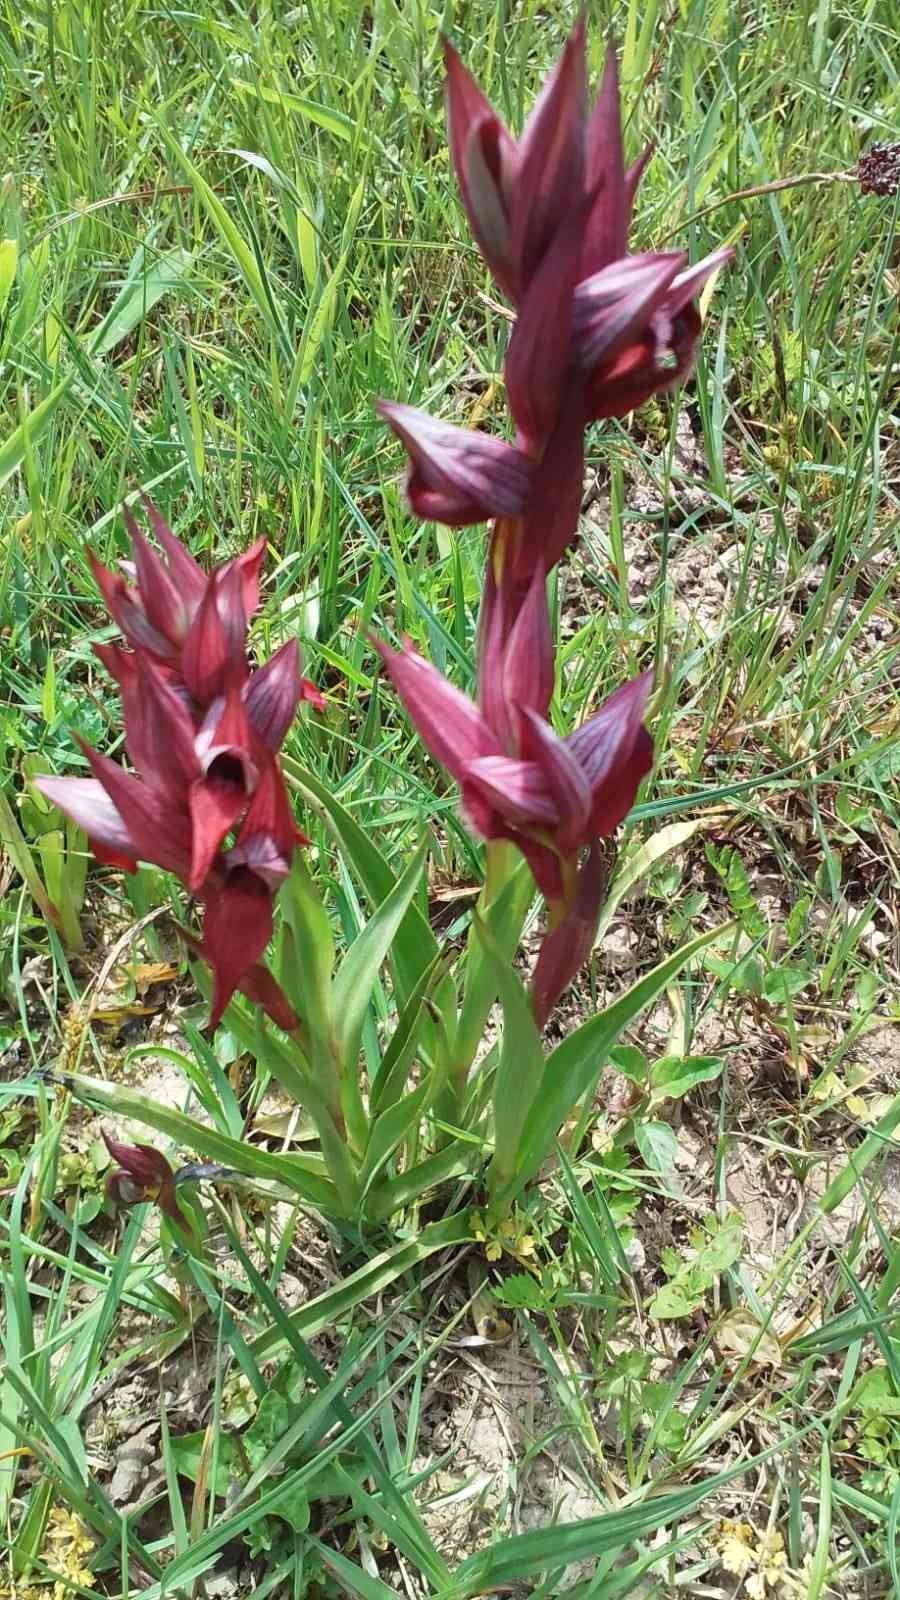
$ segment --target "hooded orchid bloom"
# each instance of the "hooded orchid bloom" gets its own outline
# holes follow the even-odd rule
[[[154,1148],[144,1144],[129,1146],[110,1138],[104,1131],[102,1135],[110,1156],[117,1166],[108,1173],[105,1186],[107,1197],[116,1208],[126,1208],[144,1202],[154,1202],[175,1221],[183,1224],[184,1219],[175,1199],[175,1175],[167,1159]]]
[[[468,430],[446,424],[410,406],[380,400],[378,410],[404,444],[410,459],[406,485],[408,501],[417,515],[452,526],[465,526],[485,520],[486,514],[493,517],[515,517],[523,511],[529,497],[533,468],[527,456],[513,447],[478,430]]]
[[[477,706],[445,679],[406,642],[398,653],[379,643],[383,663],[427,749],[461,787],[463,813],[481,838],[513,840],[528,860],[537,883],[548,902],[560,902],[566,898],[567,875],[582,846],[612,834],[632,806],[639,784],[652,765],[652,744],[641,720],[649,693],[649,678],[645,674],[623,685],[582,726],[561,739],[543,717],[529,708],[520,709],[520,754],[509,755]]]
[[[694,301],[707,280],[732,254],[724,248],[692,267],[681,252],[628,255],[628,235],[636,190],[651,150],[625,166],[615,52],[610,46],[594,108],[587,109],[584,22],[579,20],[540,93],[518,141],[508,132],[450,44],[445,42],[450,153],[471,230],[488,267],[518,313],[505,360],[506,389],[516,429],[515,446],[444,425],[410,408],[382,403],[380,410],[409,453],[408,495],[414,514],[455,526],[490,520],[504,529],[498,546],[515,584],[526,585],[539,558],[547,571],[559,560],[576,534],[580,506],[584,427],[592,420],[623,415],[690,374],[702,326]]]
[[[631,166],[625,166],[616,57],[610,45],[594,108],[588,115],[585,94],[584,25],[580,20],[544,86],[518,142],[507,132],[448,42],[445,46],[450,150],[471,228],[489,268],[524,319],[531,299],[544,310],[526,336],[518,336],[539,379],[549,363],[561,362],[564,334],[547,303],[554,289],[559,297],[558,313],[568,308],[575,337],[575,356],[585,384],[586,419],[626,414],[656,390],[670,385],[689,371],[701,325],[692,303],[709,276],[730,258],[731,250],[717,250],[690,270],[681,253],[630,257],[627,244],[636,190],[653,148],[649,146]],[[516,423],[533,437],[548,434],[528,416],[538,390],[521,382],[522,355],[507,361],[507,382]]]
[[[150,505],[150,524],[168,560],[163,562],[127,516],[134,554],[135,587],[97,562],[92,563],[107,606],[133,649],[114,644],[96,647],[97,654],[119,685],[130,770],[82,743],[92,777],[36,779],[40,791],[85,830],[97,859],[134,872],[140,859],[175,873],[206,907],[201,953],[211,966],[215,979],[210,1024],[216,1026],[231,995],[239,988],[263,1005],[281,1026],[293,1026],[291,1007],[259,961],[272,932],[273,895],[287,874],[295,846],[306,841],[294,823],[276,755],[301,700],[322,704],[318,691],[301,675],[298,642],[290,639],[267,663],[252,672],[244,648],[249,619],[256,608],[263,542],[211,574],[205,574]]]
[[[631,808],[640,783],[652,766],[653,746],[642,720],[650,688],[650,673],[622,685],[579,729],[561,739],[547,722],[554,668],[543,575],[537,572],[510,628],[503,614],[503,598],[489,577],[482,618],[480,707],[450,683],[405,641],[399,652],[375,641],[385,667],[426,747],[460,787],[463,815],[483,840],[510,840],[521,850],[548,905],[550,931],[541,950],[533,986],[534,1009],[541,1024],[588,954],[606,880],[597,841],[612,834]]]

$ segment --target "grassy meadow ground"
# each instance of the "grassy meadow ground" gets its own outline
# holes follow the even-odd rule
[[[900,128],[900,22],[891,0],[652,0],[588,5],[593,70],[609,27],[621,42],[629,150],[657,140],[635,219],[639,246],[736,244],[736,260],[709,298],[702,358],[686,392],[591,433],[583,538],[559,577],[564,664],[553,714],[568,727],[636,665],[658,664],[657,767],[620,843],[618,888],[591,971],[562,1008],[560,1028],[714,920],[739,919],[741,945],[690,970],[627,1040],[649,1057],[708,1056],[707,1081],[660,1096],[654,1134],[626,1159],[611,1140],[629,1105],[628,1076],[606,1071],[586,1135],[536,1190],[514,1230],[381,1275],[385,1237],[351,1237],[289,1207],[211,1196],[223,1248],[191,1293],[163,1272],[154,1218],[101,1211],[100,1121],[38,1077],[61,1061],[185,1105],[184,1030],[201,1017],[165,917],[182,899],[162,874],[90,870],[79,913],[84,860],[26,787],[30,771],[78,771],[71,730],[113,749],[115,708],[90,644],[108,635],[85,555],[123,556],[122,497],[148,492],[201,561],[219,560],[264,533],[270,552],[257,642],[263,655],[296,631],[328,709],[297,720],[286,754],[312,768],[400,867],[430,824],[434,923],[457,938],[482,868],[448,790],[378,678],[366,631],[406,632],[464,687],[470,685],[484,530],[453,535],[411,520],[399,494],[400,454],[371,407],[382,392],[465,422],[502,426],[503,318],[462,224],[443,139],[440,28],[445,27],[514,126],[573,19],[568,6],[388,0],[169,6],[126,0],[1,1],[0,290],[0,888],[0,1263],[4,1292],[0,1394],[0,1595],[356,1596],[513,1594],[826,1600],[900,1594],[900,1146],[900,807],[900,438],[898,198],[862,194],[851,173],[862,151]],[[305,817],[344,937],[357,926],[357,891],[317,817]],[[255,1128],[260,1139],[303,1138],[287,1107],[266,1100]],[[233,1040],[216,1036],[218,1077],[252,1099]],[[62,938],[40,916],[41,883],[73,907]]]

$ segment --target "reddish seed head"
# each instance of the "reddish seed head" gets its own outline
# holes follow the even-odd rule
[[[861,192],[874,194],[883,197],[890,197],[896,194],[900,188],[900,143],[875,143],[858,160],[856,170]]]

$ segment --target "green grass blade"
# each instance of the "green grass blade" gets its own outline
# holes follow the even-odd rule
[[[382,1292],[415,1266],[437,1251],[459,1245],[470,1240],[470,1213],[464,1211],[423,1228],[416,1238],[401,1243],[376,1255],[336,1285],[288,1315],[288,1320],[294,1330],[307,1340],[365,1300]],[[251,1342],[250,1349],[258,1363],[268,1360],[285,1349],[284,1326],[274,1326]]]

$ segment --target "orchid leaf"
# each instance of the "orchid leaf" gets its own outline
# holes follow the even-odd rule
[[[436,959],[423,974],[397,1020],[396,1025],[379,1064],[378,1069],[370,1088],[370,1108],[373,1114],[383,1112],[399,1098],[403,1091],[411,1066],[420,1052],[424,1057],[422,1024],[432,989],[442,980],[443,970],[440,958]]]
[[[329,919],[321,898],[301,854],[296,852],[291,871],[281,891],[280,900],[290,936],[284,943],[280,968],[280,981],[312,1036],[325,1047],[332,1037],[331,1002],[331,982],[334,963],[334,944]]]
[[[411,1130],[418,1124],[428,1107],[434,1100],[440,1088],[440,1076],[431,1072],[413,1092],[404,1096],[379,1115],[372,1127],[360,1176],[363,1201],[378,1174],[391,1158]]]
[[[314,773],[286,755],[283,760],[284,772],[305,790],[326,818],[357,877],[372,909],[381,907],[397,883],[396,875],[369,836]],[[426,917],[414,900],[410,900],[391,946],[391,959],[395,972],[399,999],[403,1004],[409,998],[423,972],[439,952],[438,943]]]
[[[332,990],[332,1007],[339,1053],[345,1073],[355,1073],[363,1024],[378,973],[394,942],[422,876],[425,854],[424,845],[415,855],[400,878],[368,921],[349,949],[334,979]]]
[[[482,946],[493,984],[500,996],[504,1022],[500,1056],[493,1087],[495,1139],[495,1153],[488,1182],[493,1190],[514,1178],[520,1140],[526,1117],[541,1083],[544,1071],[544,1054],[530,999],[518,976],[499,948],[481,919],[476,918],[475,929]]]
[[[164,1134],[184,1150],[191,1150],[207,1159],[234,1167],[238,1173],[264,1181],[274,1181],[301,1199],[328,1213],[339,1215],[343,1211],[336,1186],[326,1177],[323,1163],[313,1158],[270,1152],[243,1139],[233,1138],[186,1114],[127,1088],[120,1083],[108,1083],[76,1074],[60,1074],[61,1082],[79,1102],[108,1112],[116,1117],[132,1120]]]
[[[531,875],[524,861],[516,861],[506,881],[489,905],[479,908],[481,924],[493,946],[491,953],[474,926],[470,931],[466,950],[464,987],[453,1049],[453,1073],[461,1075],[468,1070],[481,1042],[487,1017],[499,993],[496,955],[506,964],[512,959],[534,891]]]
[[[467,1177],[471,1173],[473,1162],[473,1145],[481,1149],[483,1141],[475,1135],[455,1140],[439,1151],[394,1177],[378,1183],[370,1193],[366,1211],[373,1217],[379,1219],[388,1218],[420,1198],[450,1181]]]
[[[723,934],[721,925],[699,935],[636,982],[627,992],[564,1039],[547,1060],[542,1088],[530,1109],[520,1141],[516,1174],[497,1198],[503,1205],[510,1203],[536,1174],[552,1150],[555,1137],[574,1106],[591,1090],[608,1058],[609,1051],[626,1027],[661,994],[694,957]]]

